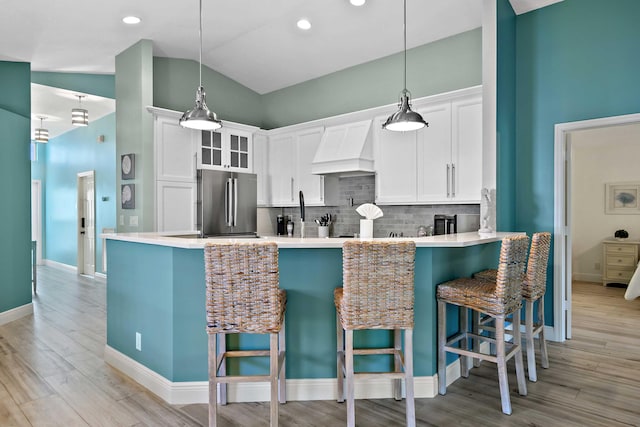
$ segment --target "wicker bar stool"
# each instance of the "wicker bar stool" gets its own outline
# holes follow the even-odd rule
[[[509,359],[515,358],[519,394],[523,396],[527,394],[520,338],[521,285],[523,278],[529,239],[525,236],[511,236],[503,239],[500,254],[500,258],[496,281],[492,282],[482,279],[462,278],[440,284],[437,288],[438,314],[438,381],[440,394],[446,394],[446,352],[460,354],[461,376],[468,377],[468,356],[482,360],[487,360],[497,364],[502,407],[502,411],[507,415],[512,412],[509,390],[506,364]],[[468,331],[468,308],[490,316],[495,320],[495,338],[483,336]],[[446,303],[460,306],[460,331],[448,340],[446,333]],[[513,312],[514,343],[505,341],[505,317]],[[479,351],[479,341],[486,341],[495,344],[495,353],[486,354]],[[473,339],[474,351],[467,349],[468,339]]]
[[[525,301],[525,331],[524,336],[526,343],[526,350],[529,380],[533,382],[537,381],[536,362],[535,355],[534,338],[538,335],[539,341],[542,368],[548,368],[548,357],[546,341],[544,335],[544,297],[546,290],[547,269],[551,239],[551,233],[547,232],[533,233],[525,278],[522,284],[522,296]],[[474,277],[492,281],[496,281],[497,270],[484,270],[475,274]],[[486,323],[491,320],[490,318],[480,319],[474,318],[474,322],[479,324],[478,328],[485,328]],[[534,322],[534,305],[538,301],[537,314],[537,321]]]
[[[286,303],[286,292],[279,289],[278,249],[274,242],[244,243],[208,243],[205,248],[207,331],[209,338],[209,426],[216,426],[217,398],[217,385],[220,384],[220,404],[226,404],[226,387],[228,383],[249,382],[270,382],[270,426],[278,426],[278,402],[285,403],[285,328],[284,318]],[[267,355],[270,359],[270,370],[269,375],[226,376],[226,359],[232,357],[253,357]],[[226,351],[225,335],[234,333],[270,334],[270,350],[236,351]]]
[[[406,426],[415,426],[415,415],[413,373],[414,282],[415,242],[394,242],[348,241],[343,246],[343,288],[335,288],[334,295],[337,318],[337,362],[338,402],[345,401],[345,383],[346,381],[347,422],[349,427],[355,426],[354,380],[358,378],[370,378],[375,375],[394,379],[394,398],[401,401],[401,380],[405,378],[406,402]],[[394,344],[393,348],[353,349],[353,331],[363,329],[385,329],[394,331]],[[394,372],[354,373],[354,355],[378,355],[379,353],[394,356]],[[403,353],[401,341],[401,331],[404,331],[405,348]]]

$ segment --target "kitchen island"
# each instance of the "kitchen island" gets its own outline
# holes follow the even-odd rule
[[[175,237],[154,233],[103,234],[107,242],[107,342],[104,359],[170,403],[179,404],[207,402],[207,341],[205,313],[205,281],[203,248],[206,242],[219,240]],[[332,290],[342,284],[342,245],[347,238],[313,238],[261,237],[277,243],[279,248],[280,287],[287,290],[286,331],[287,346],[286,367],[288,400],[336,399],[336,321]],[[468,276],[479,270],[497,266],[501,238],[511,233],[496,233],[482,236],[475,232],[439,236],[379,240],[414,240],[416,244],[415,285],[414,370],[416,397],[434,397],[437,393],[436,369],[437,327],[435,289],[438,283],[458,277]],[[257,401],[270,399],[266,384],[237,384],[229,389],[229,401]],[[391,383],[369,382],[355,388],[358,398],[391,397]],[[388,345],[391,339],[390,331],[358,331],[355,338],[358,345]],[[267,336],[244,335],[228,337],[228,348],[268,346]],[[239,365],[229,364],[229,372],[253,373],[267,367],[267,361]],[[390,360],[357,361],[355,369],[388,370]],[[449,319],[456,319],[454,306]],[[456,322],[449,322],[453,332]]]

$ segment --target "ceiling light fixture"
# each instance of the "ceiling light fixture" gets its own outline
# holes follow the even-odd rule
[[[38,116],[41,122],[40,127],[35,129],[34,141],[42,143],[47,143],[49,139],[49,131],[43,127],[43,121],[47,118],[44,116]]]
[[[88,114],[88,110],[82,108],[81,101],[82,103],[82,98],[86,97],[86,95],[76,95],[79,99],[79,108],[72,109],[72,125],[77,126],[88,126],[89,120]]]
[[[424,120],[420,114],[411,110],[411,105],[410,101],[411,93],[407,90],[406,79],[406,50],[406,0],[404,0],[404,78],[404,88],[401,92],[400,100],[398,105],[399,109],[398,111],[390,116],[382,126],[385,129],[392,131],[409,131],[416,130],[429,125]]]
[[[141,20],[139,17],[133,16],[127,16],[122,19],[122,21],[126,24],[133,25],[137,24],[141,22]]]
[[[361,6],[365,4],[366,0],[350,0],[350,3],[354,6]]]
[[[300,29],[305,30],[305,31],[310,29],[311,28],[311,24],[310,21],[304,18],[301,18],[297,23],[297,27]]]
[[[196,92],[195,108],[185,112],[179,120],[181,126],[192,129],[205,130],[215,130],[222,127],[222,122],[217,119],[217,115],[208,109],[205,98],[206,94],[202,84],[202,0],[199,0],[199,40],[200,44],[199,57],[199,78],[200,82]]]

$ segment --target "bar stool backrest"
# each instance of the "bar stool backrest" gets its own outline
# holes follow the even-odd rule
[[[547,232],[539,232],[532,235],[531,245],[527,267],[526,278],[522,290],[523,298],[531,300],[536,300],[545,294],[546,286],[547,269],[551,239],[551,233]]]
[[[278,248],[275,242],[209,243],[205,246],[207,333],[274,333],[280,330],[282,324],[283,302],[279,292]]]
[[[504,313],[510,313],[521,306],[522,294],[522,286],[525,276],[525,267],[529,242],[529,238],[525,235],[520,235],[516,236],[510,236],[503,239],[500,254],[496,283],[495,296],[497,304],[502,305]]]
[[[345,329],[412,329],[414,322],[414,282],[415,242],[399,242],[348,241],[343,246],[343,295],[341,315],[341,323]]]

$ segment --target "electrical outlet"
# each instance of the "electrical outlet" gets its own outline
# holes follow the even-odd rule
[[[137,227],[138,225],[138,216],[134,216],[136,215],[129,217],[129,225]]]
[[[594,265],[595,270],[600,270],[601,268],[601,264],[598,262],[597,261]]]
[[[137,332],[136,332],[135,336],[136,340],[136,350],[141,351],[141,333]]]

